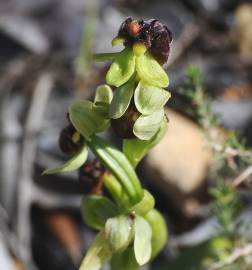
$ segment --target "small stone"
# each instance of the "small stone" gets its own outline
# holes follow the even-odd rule
[[[212,154],[208,147],[202,131],[196,124],[173,110],[167,109],[165,113],[169,116],[168,130],[166,134],[159,144],[152,149],[146,159],[144,169],[146,174],[152,182],[156,186],[170,197],[176,203],[180,205],[183,203],[184,198],[190,196],[202,186],[206,178],[211,160]]]
[[[252,21],[252,4],[243,4],[238,7],[238,8],[235,15],[236,25],[234,36],[239,47],[241,56],[244,61],[250,63],[252,62],[252,27],[251,29]]]

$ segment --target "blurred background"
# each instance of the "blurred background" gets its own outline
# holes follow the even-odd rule
[[[170,239],[161,255],[145,269],[200,270],[202,260],[209,255],[204,253],[215,232],[219,212],[212,212],[211,206],[214,199],[218,201],[220,197],[211,197],[208,190],[223,180],[232,181],[245,172],[246,184],[239,188],[242,204],[237,218],[248,226],[252,221],[251,187],[248,180],[251,173],[251,153],[249,149],[252,145],[252,1],[233,0],[61,0],[1,0],[0,5],[0,211],[0,269],[11,270],[19,269],[26,270],[70,270],[77,269],[85,251],[95,234],[82,223],[79,206],[83,187],[78,181],[77,173],[61,175],[41,176],[43,169],[62,162],[67,159],[58,149],[58,134],[67,123],[66,113],[71,100],[78,98],[92,98],[97,85],[103,83],[108,64],[93,63],[91,59],[94,52],[108,52],[121,49],[111,49],[111,41],[116,35],[121,22],[128,16],[145,19],[154,18],[161,20],[171,29],[174,37],[169,60],[166,67],[170,80],[169,90],[173,95],[167,106],[167,114],[170,120],[168,132],[159,146],[155,147],[139,167],[139,174],[144,184],[156,197],[157,208],[165,215],[169,228]],[[189,64],[199,68],[204,78],[204,85],[199,78],[199,93],[205,89],[204,96],[187,96],[186,72]],[[211,115],[218,115],[219,123],[209,126]],[[252,231],[248,228],[244,237],[246,244],[252,237]],[[235,130],[245,139],[246,143],[236,135],[230,135],[229,130]],[[246,268],[217,268],[222,269],[251,269],[251,259]],[[211,147],[207,144],[205,135],[211,135]],[[236,158],[248,157],[242,165]],[[118,144],[112,133],[106,134]],[[196,107],[198,115],[189,114]],[[199,74],[190,75],[195,76],[201,78]]]

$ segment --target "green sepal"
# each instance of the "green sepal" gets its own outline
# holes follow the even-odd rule
[[[86,140],[90,140],[90,137],[96,133],[104,131],[109,125],[109,119],[105,118],[100,114],[95,111],[93,107],[93,103],[89,101],[85,100],[81,101],[75,101],[70,105],[69,110],[69,115],[71,122],[75,128]]]
[[[110,85],[112,85],[118,87],[127,82],[133,74],[135,70],[135,56],[130,48],[126,48],[118,54],[113,62],[110,67],[106,75],[106,82]]]
[[[89,196],[84,196],[81,202],[81,213],[84,220],[86,224],[90,227],[94,229],[100,230],[103,229],[106,222],[109,218],[113,217],[118,215],[119,213],[118,207],[109,199],[103,196],[99,195],[87,195]]]
[[[106,241],[105,232],[101,231],[96,237],[92,244],[88,250],[83,260],[79,269],[80,270],[99,270],[103,267],[106,262],[110,260],[113,254],[109,244],[107,240]]]
[[[168,239],[168,229],[165,220],[159,211],[155,209],[150,210],[145,216],[145,218],[148,222],[150,225],[152,229],[152,236],[151,240],[152,250],[151,259],[155,258],[164,247]]]
[[[142,159],[153,147],[159,143],[164,136],[167,130],[167,120],[164,118],[158,131],[150,140],[141,140],[137,138],[135,139],[127,139],[123,140],[123,151],[126,156],[131,163],[134,168],[135,168]]]
[[[131,212],[134,212],[139,215],[143,215],[147,214],[150,210],[154,208],[155,204],[155,200],[151,193],[146,190],[144,190],[144,194],[142,200],[137,204],[131,208]]]
[[[141,115],[136,121],[133,127],[133,132],[136,137],[142,140],[149,140],[157,133],[161,126],[161,124],[164,119],[164,109],[161,110],[146,116],[145,115]]]
[[[51,174],[68,172],[76,170],[80,167],[86,162],[88,155],[88,149],[86,145],[84,145],[80,151],[69,160],[65,163],[59,166],[52,168],[50,168],[46,170],[42,173],[43,175],[47,174]]]
[[[134,250],[131,246],[124,251],[123,252],[114,254],[111,261],[111,270],[138,270],[139,268],[139,266],[135,258],[134,254]]]
[[[106,237],[114,253],[115,252],[121,252],[126,249],[132,240],[133,236],[133,233],[132,220],[129,216],[123,215],[119,215],[119,216],[108,219],[105,226],[105,231]]]
[[[130,102],[134,92],[134,80],[130,80],[124,84],[115,91],[109,110],[109,117],[113,119],[116,119],[121,117],[125,112],[129,106]]]
[[[134,100],[137,110],[141,113],[145,115],[147,115],[151,114],[156,111],[160,110],[160,108],[164,108],[163,107],[169,99],[171,95],[169,92],[161,88],[150,85],[142,81],[140,81],[135,91],[134,96]]]
[[[152,231],[151,227],[147,221],[142,217],[137,215],[136,217],[135,215],[134,226],[135,233],[134,244],[134,251],[136,260],[141,266],[147,263],[151,258],[151,249],[152,249],[151,245]]]
[[[137,203],[141,200],[143,195],[143,191],[139,180],[134,169],[124,154],[115,147],[97,136],[93,136],[91,141],[87,142],[90,148],[94,153],[97,157],[110,172],[114,174],[114,175],[118,180],[121,184],[129,198],[130,203],[133,205]]]
[[[149,52],[147,52],[137,57],[136,58],[136,70],[140,79],[146,82],[147,84],[163,88],[167,87],[169,84],[169,79],[165,71],[162,67],[153,57]]]

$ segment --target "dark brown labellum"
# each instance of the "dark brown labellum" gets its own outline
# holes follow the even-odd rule
[[[160,21],[156,20],[151,20],[150,23],[150,32],[152,37],[151,42],[150,52],[154,57],[160,64],[164,64],[168,59],[170,51],[170,44],[172,41],[172,35],[170,30],[163,24]]]
[[[125,39],[124,46],[131,46],[137,42],[143,43],[153,56],[159,63],[163,65],[168,59],[170,50],[170,44],[172,40],[172,35],[170,30],[164,24],[159,21],[155,19],[150,20],[146,21],[141,20],[137,21],[129,17],[121,25],[118,33],[118,37]]]
[[[131,103],[129,107],[122,117],[121,117],[117,119],[112,119],[111,121],[111,125],[116,134],[120,137],[124,139],[136,138],[133,132],[133,127],[140,114],[137,110],[134,104],[135,103]]]
[[[78,142],[74,142],[72,138],[75,132],[76,132],[75,128],[71,125],[68,126],[62,130],[59,136],[59,146],[62,152],[71,156],[75,154],[79,151],[80,151],[83,145],[84,140],[83,137],[80,137],[80,139]]]

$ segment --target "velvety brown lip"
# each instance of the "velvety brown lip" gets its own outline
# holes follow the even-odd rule
[[[125,40],[124,45],[127,46],[131,46],[135,43],[143,43],[153,56],[159,63],[163,65],[168,59],[170,51],[170,44],[172,40],[172,34],[168,27],[159,21],[155,19],[150,20],[146,21],[141,20],[137,21],[130,17],[122,23],[120,27],[117,35]]]

